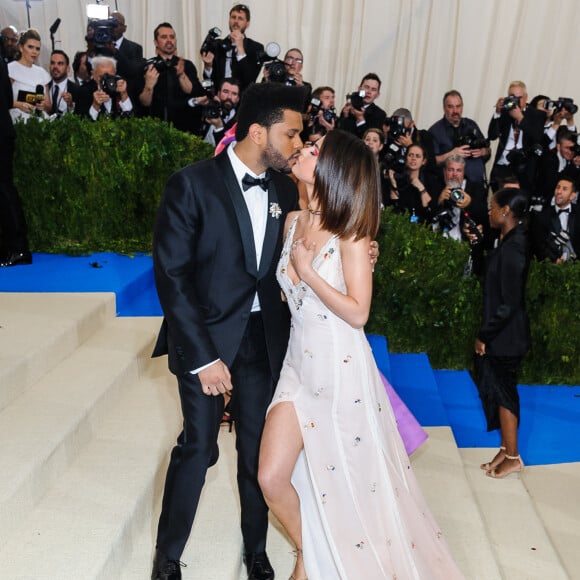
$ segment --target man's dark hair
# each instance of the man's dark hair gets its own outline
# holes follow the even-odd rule
[[[72,67],[74,76],[76,77],[81,65],[81,61],[83,57],[87,55],[87,51],[77,51],[74,57]],[[92,72],[92,67],[90,62],[87,57],[86,64],[87,70],[89,74]]]
[[[218,86],[218,92],[220,91],[225,83],[227,83],[234,86],[237,86],[241,93],[241,84],[239,80],[233,77],[227,77],[223,79],[222,79]]]
[[[68,67],[70,64],[70,60],[68,56],[64,51],[59,49],[56,49],[51,52],[51,56],[54,55],[59,55],[63,56]]]
[[[236,132],[236,138],[238,142],[244,139],[248,134],[249,129],[252,124],[256,123],[268,129],[274,124],[282,121],[285,109],[302,113],[305,96],[305,91],[303,87],[290,87],[276,83],[254,83],[245,89],[239,108]]]
[[[454,89],[446,92],[443,97],[443,105],[445,105],[445,102],[448,97],[452,96],[459,97],[463,104],[463,100],[462,96],[459,91],[458,91]]]
[[[172,25],[170,23],[166,22],[161,22],[154,30],[154,39],[156,40],[158,36],[158,32],[160,28],[165,27],[174,30]]]
[[[243,12],[246,16],[247,20],[250,21],[250,11],[247,5],[243,4],[236,4],[230,9],[229,13],[230,17],[233,12]]]
[[[577,193],[578,191],[578,187],[576,182],[572,177],[565,175],[563,175],[558,178],[558,183],[561,181],[565,181],[571,184],[572,190],[573,192]]]
[[[312,98],[315,98],[319,99],[322,92],[328,91],[332,92],[333,95],[335,95],[335,91],[332,87],[328,86],[320,86],[315,89],[312,93]]]
[[[379,90],[380,90],[382,82],[378,75],[375,73],[367,73],[362,79],[359,86],[363,86],[361,85],[367,80],[372,80],[377,81],[379,86]]]

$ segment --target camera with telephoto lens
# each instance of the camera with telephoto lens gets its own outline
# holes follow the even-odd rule
[[[361,89],[346,95],[346,99],[347,103],[350,103],[353,108],[360,111],[363,110],[364,104],[364,98],[366,94],[364,89]]]
[[[158,72],[161,73],[165,72],[173,68],[175,68],[179,61],[179,59],[175,54],[171,58],[165,59],[159,56],[154,57],[149,59],[145,62],[145,71],[152,64]]]
[[[548,100],[544,102],[544,108],[549,109],[554,109],[554,112],[558,112],[564,110],[568,111],[572,115],[576,114],[578,110],[578,106],[574,102],[572,98],[560,97],[556,100]]]
[[[525,173],[527,162],[535,157],[540,158],[543,154],[543,149],[542,145],[536,143],[525,149],[513,149],[507,153],[506,159],[518,174]]]
[[[391,116],[386,119],[384,124],[389,127],[388,136],[389,139],[396,140],[401,136],[406,135],[410,132],[409,128],[405,127],[405,116]]]
[[[514,96],[515,95],[510,95],[506,97],[505,97],[503,101],[502,109],[509,112],[510,111],[520,106],[520,97]]]
[[[100,85],[102,90],[110,96],[114,96],[117,92],[117,82],[123,78],[119,75],[103,74],[100,80]]]
[[[225,53],[232,49],[232,43],[229,36],[223,39],[219,38],[222,34],[222,30],[217,27],[213,27],[208,32],[204,40],[200,49],[200,54],[210,52],[214,54],[221,48]]]
[[[256,57],[257,64],[260,66],[264,65],[264,69],[268,72],[267,82],[286,83],[293,83],[294,79],[289,78],[284,62],[278,59],[280,52],[280,45],[275,42],[268,42],[265,47],[264,50],[259,52]]]
[[[210,102],[202,107],[201,110],[202,117],[208,119],[215,119],[223,117],[224,110],[220,104],[214,101],[210,101]]]
[[[431,222],[442,230],[451,230],[456,225],[455,218],[458,217],[456,209],[457,204],[462,202],[466,198],[463,191],[457,182],[451,182],[446,185],[450,188],[450,197],[442,203],[441,207],[434,212],[431,217]]]
[[[476,129],[472,129],[465,134],[458,137],[455,142],[455,147],[461,147],[466,145],[471,149],[477,149],[488,148],[490,144],[489,140],[479,136]]]
[[[331,107],[328,109],[323,108],[320,99],[313,97],[310,102],[309,120],[316,123],[318,120],[318,113],[322,110],[322,115],[324,119],[327,123],[332,123],[337,117],[335,108]]]
[[[101,56],[114,56],[113,45],[114,41],[113,34],[114,29],[119,23],[116,18],[111,18],[107,19],[93,19],[88,21],[85,41],[94,43],[95,54]]]
[[[384,149],[383,158],[384,164],[386,165],[387,169],[391,169],[397,172],[403,171],[405,164],[405,156],[404,151],[402,147],[393,142],[387,142]]]
[[[576,253],[572,245],[569,233],[564,230],[557,233],[552,231],[548,239],[548,245],[553,255],[557,256],[557,259],[561,258],[565,261],[573,261],[577,259]]]

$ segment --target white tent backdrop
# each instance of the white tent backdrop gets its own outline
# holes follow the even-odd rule
[[[303,76],[314,86],[331,84],[337,91],[337,109],[343,105],[345,93],[355,90],[365,72],[376,72],[384,83],[377,103],[390,113],[399,106],[411,109],[419,128],[427,128],[442,115],[441,97],[450,88],[458,89],[464,96],[464,114],[475,119],[485,133],[497,99],[505,95],[510,80],[524,80],[531,98],[540,92],[554,98],[560,96],[580,98],[579,54],[575,41],[580,25],[580,4],[576,0],[307,0],[253,0],[247,4],[253,14],[248,36],[264,43],[274,40],[280,44],[283,52],[292,47],[301,47],[305,58]],[[153,28],[162,21],[171,22],[177,32],[179,53],[201,67],[198,50],[208,30],[215,25],[227,32],[228,11],[234,3],[229,0],[105,0],[113,10],[115,6],[126,16],[127,37],[142,44],[147,58],[153,55]],[[84,47],[85,7],[89,0],[30,0],[30,25],[38,29],[43,39],[42,65],[48,65],[50,45],[49,26],[59,17],[62,21],[55,37],[57,45],[71,56]],[[13,24],[20,30],[27,28],[26,0],[0,0],[0,27]]]

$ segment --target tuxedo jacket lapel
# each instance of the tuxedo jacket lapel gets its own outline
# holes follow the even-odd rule
[[[253,235],[253,231],[250,216],[244,199],[234,172],[228,159],[226,151],[215,158],[221,170],[229,194],[234,207],[239,227],[244,253],[246,271],[250,274],[256,276],[258,271],[256,257],[256,252]]]
[[[268,213],[266,230],[264,238],[258,275],[259,279],[263,278],[267,273],[270,267],[277,245],[277,241],[279,234],[281,218],[280,207],[278,201],[278,197],[274,180],[270,178],[268,189]]]

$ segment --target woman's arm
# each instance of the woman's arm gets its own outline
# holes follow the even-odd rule
[[[369,259],[369,251],[370,237],[356,241],[352,240],[340,240],[340,247],[343,271],[347,290],[346,295],[330,285],[313,269],[312,262],[315,256],[314,243],[310,248],[306,248],[302,239],[296,240],[291,253],[291,261],[294,268],[300,277],[332,312],[355,328],[362,328],[368,320],[372,294],[372,273],[373,267]]]

